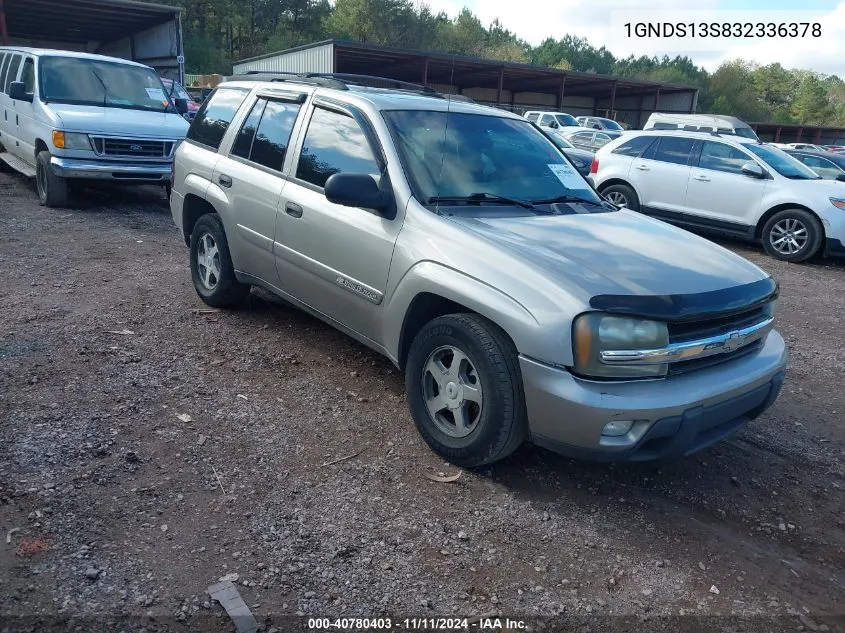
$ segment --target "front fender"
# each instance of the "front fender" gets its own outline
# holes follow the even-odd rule
[[[457,303],[497,324],[509,335],[520,353],[536,358],[546,358],[549,351],[542,343],[543,333],[539,321],[524,305],[495,287],[447,266],[431,261],[422,261],[411,267],[398,282],[385,307],[385,322],[384,341],[386,349],[392,358],[399,359],[404,323],[410,307],[415,298],[425,293],[432,294]]]

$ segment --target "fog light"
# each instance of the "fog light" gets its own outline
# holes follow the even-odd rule
[[[633,421],[611,421],[605,425],[602,432],[602,436],[611,437],[618,437],[627,434],[631,429],[634,423]]]

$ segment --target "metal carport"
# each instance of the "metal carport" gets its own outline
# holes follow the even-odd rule
[[[179,8],[130,0],[0,0],[0,40],[3,44],[91,52],[134,60],[156,68],[160,74],[183,81],[184,77],[184,64],[181,25],[181,12]]]

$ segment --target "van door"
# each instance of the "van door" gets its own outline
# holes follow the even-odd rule
[[[13,81],[17,81],[22,59],[22,55],[18,53],[12,53],[6,63],[7,67],[5,71],[5,79],[2,84],[2,95],[0,95],[0,107],[3,111],[3,126],[4,124],[3,144],[7,152],[17,156],[21,155],[18,133],[18,123],[16,119],[16,114],[14,102],[9,98],[8,94],[9,86]]]
[[[5,78],[12,55],[10,52],[0,51],[0,145],[5,146],[5,142],[4,137],[7,133],[7,127],[8,117],[6,113],[6,96],[2,89],[5,84]]]
[[[33,101],[14,101],[13,105],[15,109],[15,119],[19,144],[19,156],[27,162],[34,166],[36,161],[35,152],[35,142],[38,135],[38,124],[35,117],[34,100],[37,96],[35,61],[33,57],[25,57],[22,64],[19,81],[24,83],[26,93],[33,96]]]

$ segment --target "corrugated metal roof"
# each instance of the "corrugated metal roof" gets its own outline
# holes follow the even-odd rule
[[[13,38],[75,43],[114,41],[128,35],[172,20],[182,10],[174,7],[131,0],[3,0],[9,37]]]

